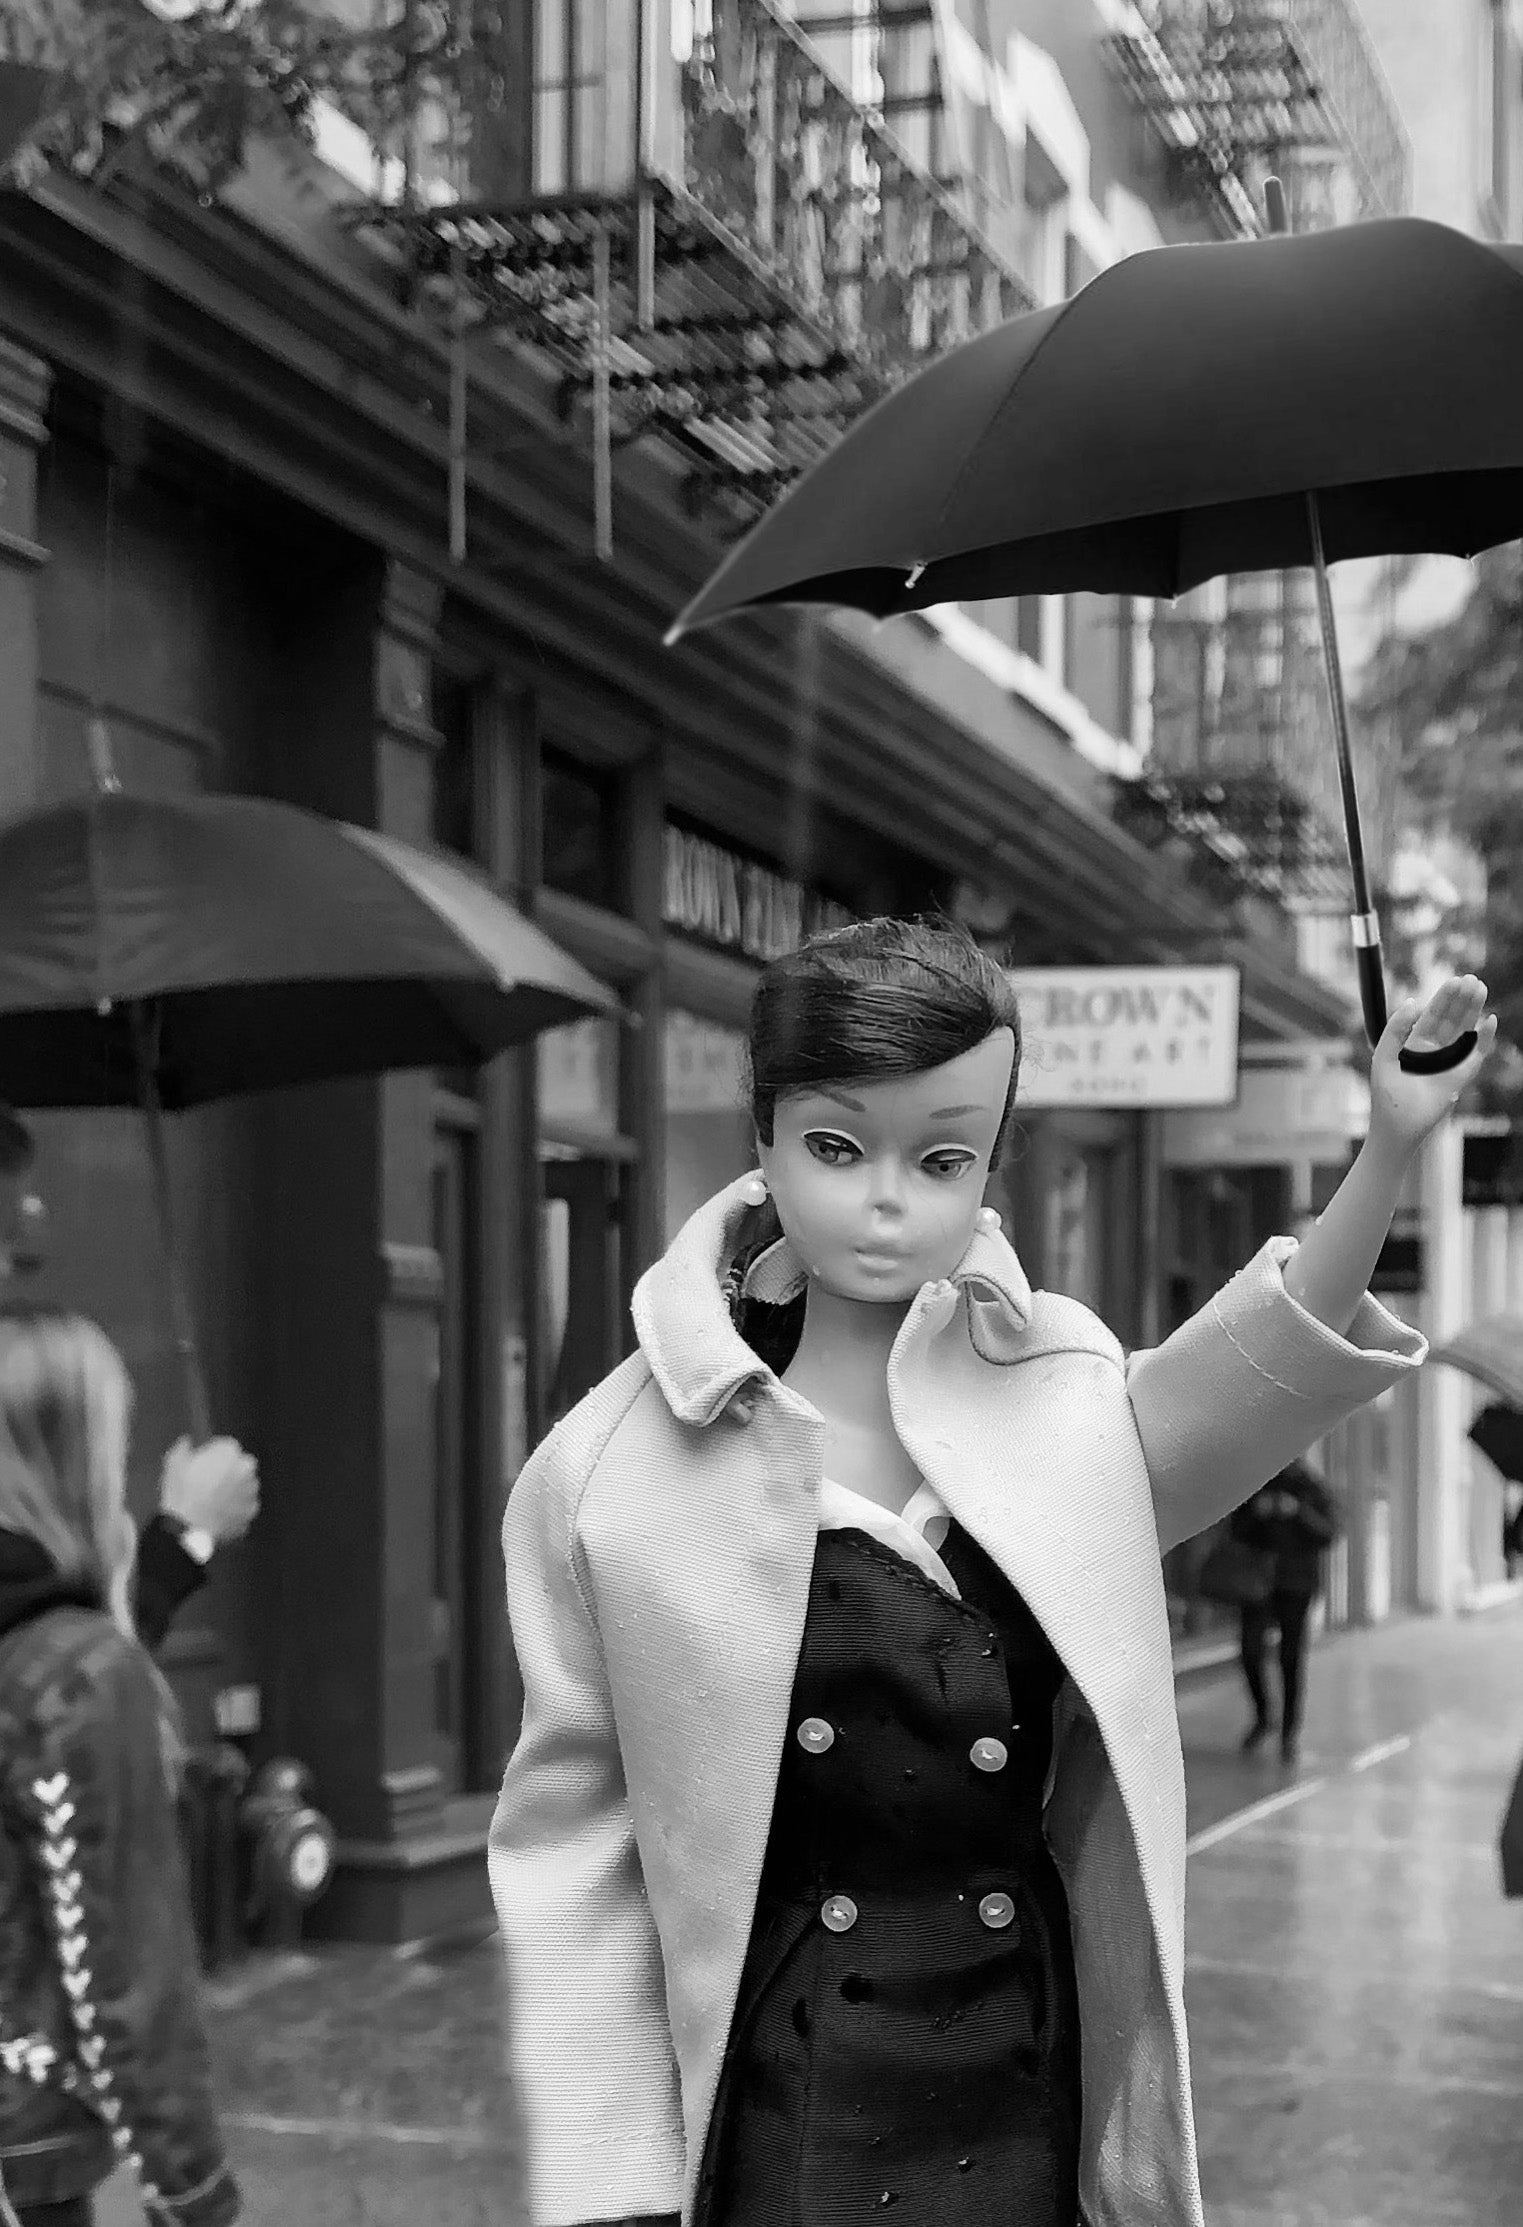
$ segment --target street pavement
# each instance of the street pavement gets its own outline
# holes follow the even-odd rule
[[[1523,1743],[1523,1613],[1510,1609],[1460,1623],[1406,1622],[1330,1640],[1313,1653],[1306,1739],[1298,1772],[1236,1750],[1247,1712],[1230,1676],[1181,1693],[1191,1826],[1187,1981],[1203,2180],[1209,2227],[1517,2227],[1523,2216],[1523,1906],[1500,1898],[1495,1844],[1499,1812]],[[230,2144],[253,2227],[528,2227],[518,2129],[502,2069],[499,1959],[488,1944],[413,1956],[345,1947],[255,1963],[211,1985],[209,2019]],[[142,2215],[116,2182],[102,2201],[99,2227],[125,2227]]]

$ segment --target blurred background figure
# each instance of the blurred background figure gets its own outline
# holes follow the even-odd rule
[[[1241,1608],[1241,1662],[1255,1716],[1242,1743],[1244,1753],[1254,1752],[1276,1728],[1265,1673],[1268,1636],[1272,1627],[1277,1631],[1282,1702],[1279,1721],[1282,1760],[1289,1766],[1297,1763],[1304,1698],[1304,1672],[1309,1620],[1314,1602],[1322,1591],[1325,1551],[1338,1534],[1338,1521],[1330,1493],[1302,1460],[1289,1465],[1230,1518],[1231,1537],[1273,1558],[1272,1585],[1265,1600],[1246,1603]]]
[[[138,1635],[148,1648],[157,1648],[180,1605],[205,1582],[208,1565],[218,1548],[243,1536],[259,1510],[258,1464],[235,1439],[222,1435],[197,1446],[184,1437],[167,1452],[162,1467],[157,1511],[140,1533],[136,1565],[134,1611]],[[36,1148],[32,1133],[14,1110],[0,1103],[0,1305],[18,1296],[25,1280],[44,1266],[48,1214],[35,1182]]]
[[[0,1303],[0,2218],[13,2227],[92,2227],[94,2190],[122,2163],[131,2167],[148,2211],[190,2227],[226,2227],[241,2209],[218,2129],[196,1987],[198,1965],[176,1807],[184,1746],[169,1688],[135,1636],[129,1595],[136,1532],[124,1502],[131,1387],[119,1355],[96,1325],[60,1309]]]

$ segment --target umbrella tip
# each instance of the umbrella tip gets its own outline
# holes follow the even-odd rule
[[[685,618],[679,615],[667,628],[662,638],[663,647],[670,649],[680,641],[685,631]]]
[[[1263,193],[1266,217],[1270,233],[1276,236],[1286,235],[1289,231],[1288,215],[1283,183],[1278,177],[1271,175],[1264,180]]]

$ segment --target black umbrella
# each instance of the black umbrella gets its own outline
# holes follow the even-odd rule
[[[555,1024],[618,1008],[616,997],[503,899],[483,876],[441,855],[277,802],[242,797],[123,794],[107,771],[97,789],[0,826],[0,1098],[25,1108],[142,1106],[193,1428],[204,1437],[209,1417],[173,1230],[160,1112],[270,1088],[420,1066],[473,1066]]]
[[[1163,248],[1130,256],[1100,274],[1070,301],[1018,317],[954,350],[878,403],[739,544],[674,624],[667,640],[746,608],[769,603],[850,605],[880,618],[956,600],[1087,590],[1168,598],[1217,575],[1315,564],[1354,883],[1354,927],[1366,1024],[1373,1042],[1386,1022],[1377,919],[1369,900],[1326,564],[1341,558],[1423,550],[1468,554],[1523,533],[1523,247],[1485,245],[1442,225],[1404,217],[1291,237]],[[1402,1057],[1430,1071],[1457,1064],[1475,1045],[1471,1034],[1439,1053]]]

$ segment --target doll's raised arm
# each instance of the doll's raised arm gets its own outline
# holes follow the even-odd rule
[[[523,2116],[532,2218],[590,2218],[665,2213],[680,2206],[684,2151],[677,2071],[667,2022],[660,1943],[646,1898],[598,1628],[584,1592],[574,1533],[574,1505],[593,1461],[578,1409],[533,1455],[511,1490],[503,1526],[508,1612],[524,1695],[522,1729],[507,1765],[490,1835],[488,1865],[506,1963],[509,2065]]]
[[[1274,1238],[1196,1314],[1157,1347],[1130,1355],[1127,1366],[1128,1392],[1148,1467],[1161,1546],[1166,1551],[1229,1513],[1348,1414],[1422,1364],[1426,1342],[1366,1293],[1343,1336],[1312,1315],[1286,1290],[1284,1267],[1297,1251],[1293,1238]]]

